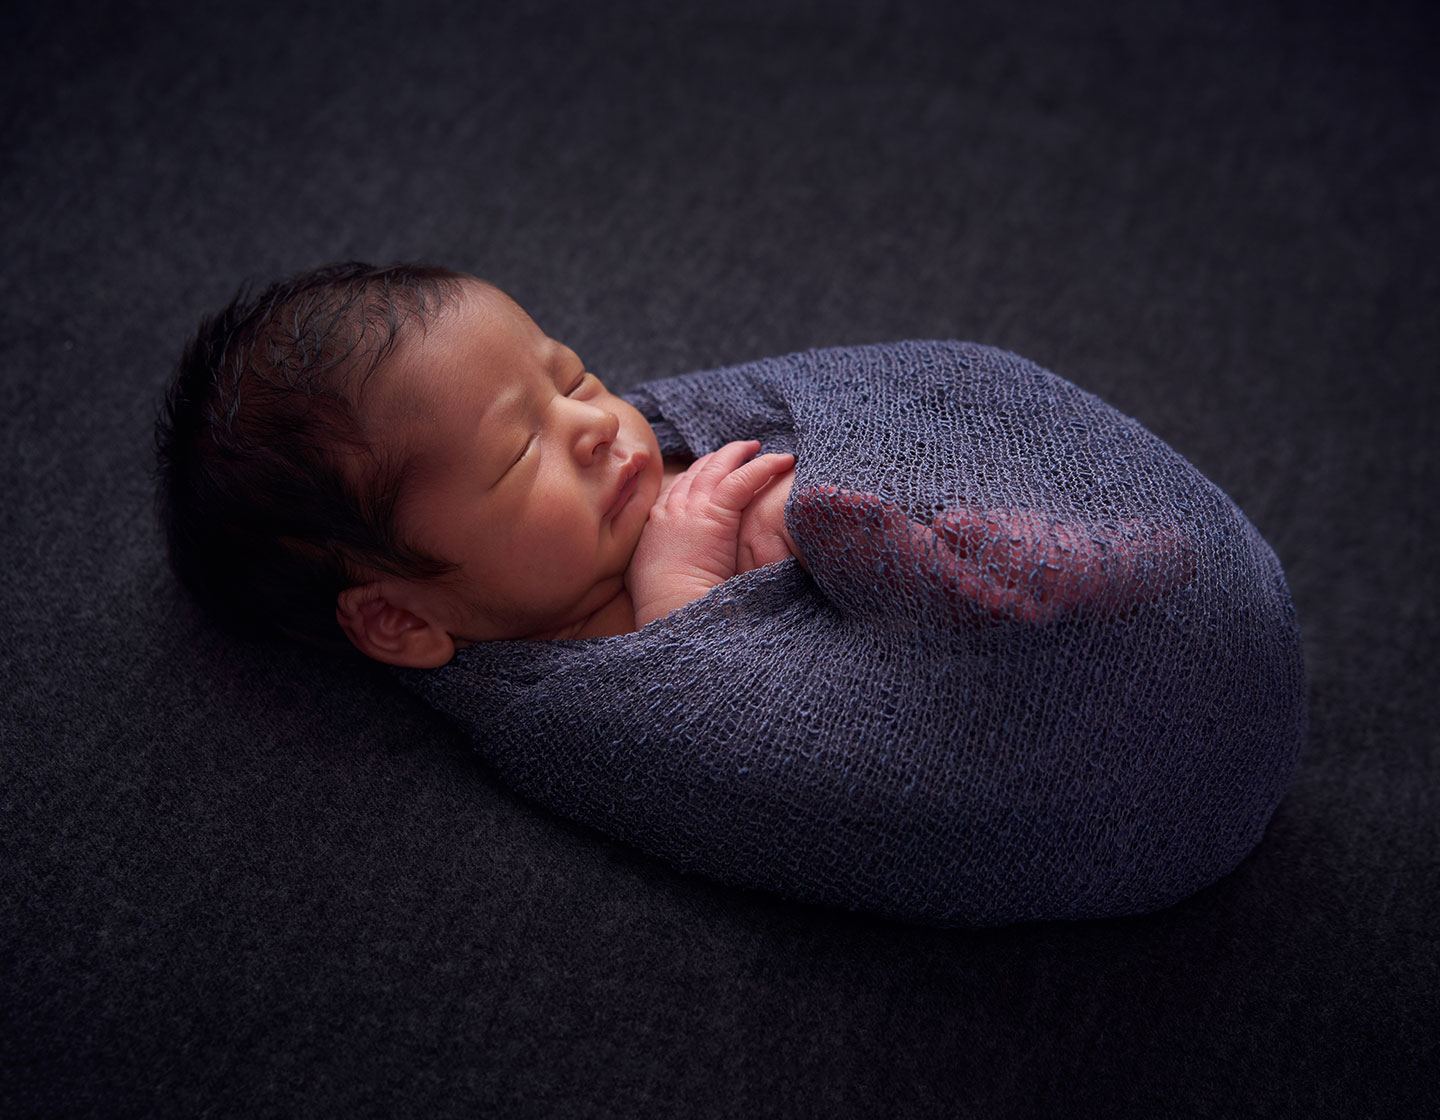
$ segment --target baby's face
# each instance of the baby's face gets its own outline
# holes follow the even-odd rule
[[[446,630],[461,642],[554,636],[582,621],[622,593],[624,575],[661,485],[663,465],[656,438],[641,413],[606,389],[571,349],[545,335],[519,306],[494,287],[466,281],[458,298],[403,348],[366,398],[366,423],[379,438],[409,449],[414,473],[398,512],[401,531],[418,546],[461,567],[441,584],[448,596]]]

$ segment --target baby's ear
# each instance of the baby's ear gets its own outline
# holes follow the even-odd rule
[[[337,596],[336,617],[339,625],[357,649],[372,659],[396,666],[414,668],[435,668],[448,663],[456,652],[453,638],[442,627],[391,600],[403,597],[387,586],[388,581],[370,583],[347,588]]]

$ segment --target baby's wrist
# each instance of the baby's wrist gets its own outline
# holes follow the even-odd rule
[[[697,577],[682,580],[678,579],[668,580],[661,586],[644,593],[631,592],[635,610],[635,621],[637,629],[642,628],[650,622],[666,616],[700,598],[724,581]]]

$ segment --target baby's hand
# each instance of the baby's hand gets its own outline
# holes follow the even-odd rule
[[[774,476],[759,492],[743,512],[738,538],[737,553],[737,573],[742,573],[794,556],[804,565],[805,561],[789,534],[785,522],[785,506],[795,480],[795,469]]]
[[[742,514],[753,499],[774,477],[792,468],[793,456],[787,453],[755,456],[759,441],[735,441],[698,459],[658,497],[625,576],[639,628],[698,598],[737,573],[737,550]]]

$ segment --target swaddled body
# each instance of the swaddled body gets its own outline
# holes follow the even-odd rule
[[[747,572],[633,634],[575,641],[475,643],[437,671],[401,671],[406,683],[468,730],[502,777],[526,796],[688,870],[793,897],[952,926],[1139,913],[1175,902],[1228,872],[1255,845],[1284,791],[1304,736],[1303,669],[1293,611],[1276,557],[1231,501],[1164,443],[1090,394],[1011,354],[963,343],[910,342],[804,353],[649,383],[630,394],[668,454],[693,458],[741,437],[797,457],[786,523],[810,570],[791,560]]]

